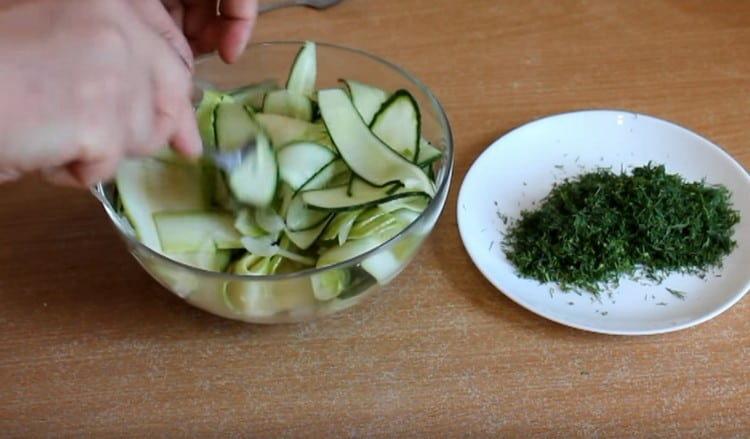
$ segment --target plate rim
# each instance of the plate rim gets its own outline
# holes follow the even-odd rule
[[[741,163],[719,144],[704,136],[676,122],[649,114],[629,110],[614,108],[586,108],[550,114],[527,121],[510,129],[489,144],[474,160],[463,177],[456,200],[457,224],[463,247],[468,254],[473,264],[488,281],[501,293],[515,303],[530,312],[561,325],[589,332],[609,335],[632,336],[643,336],[670,333],[690,328],[699,325],[715,318],[739,302],[750,290],[750,274],[746,279],[743,287],[720,306],[698,318],[676,325],[667,326],[660,328],[637,330],[612,330],[598,328],[594,326],[570,322],[523,302],[517,295],[507,292],[494,277],[490,275],[478,261],[469,249],[462,224],[463,211],[460,207],[467,191],[465,183],[467,178],[486,154],[501,141],[513,133],[534,124],[550,119],[573,115],[580,113],[627,114],[647,118],[671,126],[699,139],[718,151],[735,167],[744,174],[746,184],[750,187],[750,172]]]

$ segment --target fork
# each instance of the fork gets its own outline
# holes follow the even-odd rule
[[[245,158],[250,155],[254,154],[257,147],[256,139],[251,139],[243,147],[227,151],[204,152],[204,158],[206,158],[212,162],[220,169],[224,171],[228,174],[231,174],[235,169],[239,167]]]
[[[258,11],[260,14],[287,7],[298,6],[304,6],[316,9],[325,9],[343,1],[341,0],[284,0],[260,5]]]

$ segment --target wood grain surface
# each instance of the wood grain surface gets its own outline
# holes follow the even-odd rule
[[[393,284],[361,306],[328,319],[306,324],[264,327],[223,320],[192,308],[154,283],[125,251],[96,201],[87,193],[47,187],[32,178],[0,189],[0,436],[269,437],[749,437],[750,429],[750,302],[746,299],[712,321],[691,329],[663,336],[623,337],[596,335],[559,326],[521,309],[490,286],[472,265],[457,237],[455,195],[469,165],[492,140],[525,121],[552,113],[581,108],[622,108],[656,115],[690,127],[722,145],[748,168],[750,161],[750,2],[735,0],[690,1],[524,0],[349,0],[323,13],[297,7],[262,16],[255,34],[255,40],[312,39],[363,48],[403,66],[427,83],[446,107],[456,136],[456,173],[446,211],[416,261]]]

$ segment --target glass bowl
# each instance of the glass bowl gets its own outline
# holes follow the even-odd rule
[[[381,245],[355,258],[330,266],[283,274],[264,276],[240,275],[207,271],[180,263],[150,249],[138,241],[127,221],[121,218],[114,207],[114,186],[109,182],[94,187],[94,192],[131,253],[149,274],[163,286],[196,307],[223,317],[255,323],[285,323],[309,320],[351,307],[394,279],[410,262],[437,222],[446,201],[452,174],[454,156],[451,131],[446,115],[437,99],[421,82],[399,67],[363,51],[327,44],[318,44],[318,88],[338,87],[340,78],[354,79],[388,90],[407,89],[417,101],[421,110],[422,135],[443,152],[443,157],[434,164],[437,190],[435,196],[416,220],[400,233]],[[215,56],[200,57],[195,66],[196,85],[227,90],[271,79],[283,84],[302,42],[270,42],[251,45],[234,65],[226,65]],[[322,299],[315,298],[312,285],[333,274],[345,284],[338,297]],[[365,270],[369,261],[390,266],[384,274],[381,269],[377,279]]]

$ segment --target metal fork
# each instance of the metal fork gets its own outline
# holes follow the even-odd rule
[[[256,139],[251,139],[244,147],[226,151],[204,152],[204,158],[206,158],[212,162],[219,168],[226,172],[227,174],[231,174],[235,169],[239,167],[245,158],[249,155],[254,154],[257,147]]]
[[[258,11],[260,14],[287,7],[302,6],[310,7],[316,9],[326,9],[339,3],[344,0],[284,0],[270,3],[261,4]]]

